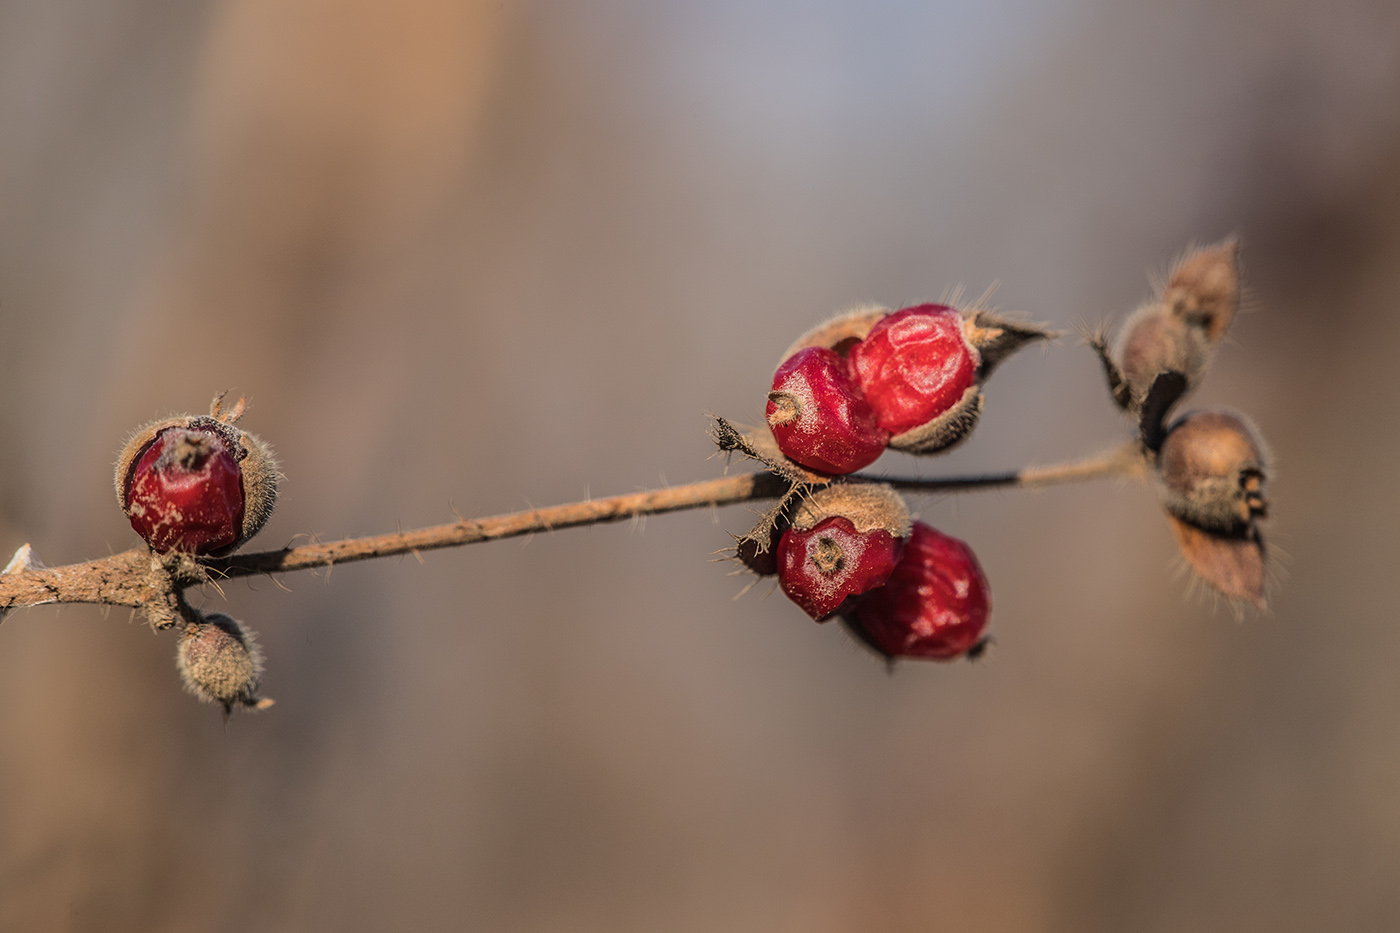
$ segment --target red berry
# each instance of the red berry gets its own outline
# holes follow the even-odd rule
[[[217,557],[229,554],[257,533],[268,520],[275,505],[279,472],[270,448],[256,436],[234,426],[246,408],[243,398],[227,406],[223,394],[213,400],[209,416],[182,415],[155,421],[136,429],[118,456],[113,477],[118,504],[128,516],[132,526],[156,552],[180,551]]]
[[[850,377],[844,359],[831,349],[812,347],[797,352],[779,367],[774,377],[767,407],[767,419],[779,448],[785,456],[810,469],[832,474],[844,474],[856,471],[874,462],[884,450],[890,433],[878,425],[870,406]]]
[[[860,533],[848,517],[832,516],[805,530],[791,529],[785,531],[778,545],[778,574],[781,587],[788,596],[813,618],[820,621],[834,613],[847,597],[865,593],[884,584],[899,561],[904,542],[881,527]]]
[[[849,620],[861,638],[886,657],[911,657],[946,660],[964,655],[980,642],[990,614],[989,585],[971,549],[963,541],[944,535],[925,523],[916,522],[901,559],[884,586],[866,595],[854,608],[854,618]]]
[[[873,411],[880,427],[895,436],[927,423],[953,408],[974,383],[980,358],[965,336],[961,313],[946,305],[926,304],[892,313],[875,324],[865,338],[851,349],[848,359],[850,371]]]
[[[216,431],[170,427],[160,432],[136,461],[128,482],[125,507],[133,528],[158,554],[174,550],[203,554],[229,547],[239,540],[244,521],[244,497],[241,470],[233,452]]]

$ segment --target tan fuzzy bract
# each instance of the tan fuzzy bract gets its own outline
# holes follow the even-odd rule
[[[1261,611],[1267,607],[1266,594],[1267,573],[1266,554],[1262,537],[1252,528],[1237,534],[1224,534],[1207,530],[1169,514],[1168,519],[1180,552],[1188,565],[1202,580],[1228,598],[1248,602]]]
[[[910,514],[902,497],[891,486],[880,484],[852,483],[839,483],[813,492],[801,502],[792,519],[792,528],[807,530],[831,517],[844,517],[850,520],[856,531],[863,534],[879,529],[885,530],[894,537],[903,539],[909,536],[912,525]]]
[[[831,349],[844,355],[849,346],[863,339],[878,322],[890,313],[890,309],[876,305],[867,305],[850,309],[811,329],[798,338],[784,353],[780,361],[779,366],[801,350],[816,347]]]
[[[244,494],[244,516],[242,532],[237,543],[215,556],[230,553],[258,533],[270,517],[275,507],[280,474],[270,446],[253,434],[239,430],[239,446],[247,455],[240,463]]]

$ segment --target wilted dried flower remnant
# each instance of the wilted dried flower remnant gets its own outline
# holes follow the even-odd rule
[[[263,658],[252,633],[236,620],[222,613],[209,613],[187,626],[181,638],[177,653],[177,666],[187,689],[201,700],[222,705],[227,716],[235,706],[262,709],[272,705],[272,701],[257,697],[263,666]]]
[[[1133,312],[1119,329],[1114,350],[1110,353],[1106,336],[1099,332],[1089,340],[1101,358],[1116,404],[1135,416],[1140,414],[1155,380],[1162,373],[1178,373],[1184,378],[1179,393],[1183,395],[1195,387],[1204,374],[1238,310],[1241,294],[1238,240],[1231,238],[1213,246],[1192,251],[1173,268],[1160,294]]]
[[[1114,401],[1137,420],[1142,456],[1151,468],[1182,555],[1200,578],[1224,595],[1265,608],[1266,549],[1257,523],[1267,515],[1264,487],[1267,471],[1267,457],[1258,433],[1243,415],[1228,411],[1195,411],[1168,422],[1170,411],[1202,378],[1238,311],[1241,293],[1238,240],[1231,238],[1211,247],[1192,251],[1174,267],[1159,295],[1128,317],[1111,354],[1103,333],[1090,334],[1089,341],[1101,359]]]

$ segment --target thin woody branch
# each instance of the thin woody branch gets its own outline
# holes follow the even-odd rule
[[[200,563],[212,580],[295,571],[355,561],[409,554],[572,527],[616,522],[647,515],[778,498],[789,490],[790,481],[768,472],[754,472],[666,488],[566,504],[477,519],[465,519],[421,529],[232,556]],[[106,558],[54,568],[15,566],[0,575],[0,613],[11,608],[58,603],[89,603],[143,608],[155,602],[168,603],[182,591],[203,581],[192,575],[172,573],[166,562],[145,549],[133,549]],[[1136,463],[1128,447],[1110,454],[1068,463],[1000,473],[930,479],[856,474],[848,481],[882,483],[913,492],[962,492],[993,488],[1027,488],[1129,474]]]

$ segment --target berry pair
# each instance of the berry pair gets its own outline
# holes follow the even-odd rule
[[[886,657],[955,658],[977,650],[991,607],[986,579],[969,547],[923,523],[911,523],[905,505],[892,488],[829,480],[873,464],[886,447],[917,454],[937,453],[964,439],[977,423],[983,404],[981,384],[1001,361],[1025,344],[1054,336],[1043,326],[1008,319],[985,309],[962,311],[943,304],[924,304],[893,312],[883,308],[863,308],[846,313],[804,334],[787,352],[773,379],[765,415],[780,456],[765,456],[762,441],[749,442],[721,420],[716,439],[722,450],[741,450],[792,484],[782,503],[737,543],[736,557],[759,575],[776,574],[785,593],[818,622],[838,614],[858,638]],[[790,515],[790,503],[808,492],[800,506]]]
[[[842,484],[819,490],[799,507],[790,527],[783,532],[777,546],[777,574],[783,591],[817,622],[839,613],[848,628],[863,642],[887,658],[908,657],[947,660],[967,654],[980,644],[990,613],[989,587],[973,552],[963,541],[944,535],[923,522],[910,522],[904,502],[887,486]]]
[[[949,306],[926,304],[892,313],[857,311],[800,339],[775,374],[765,415],[782,454],[810,469],[836,475],[854,472],[874,462],[888,445],[923,453],[943,449],[965,436],[980,413],[981,399],[975,383],[981,359],[965,332],[963,315]]]

